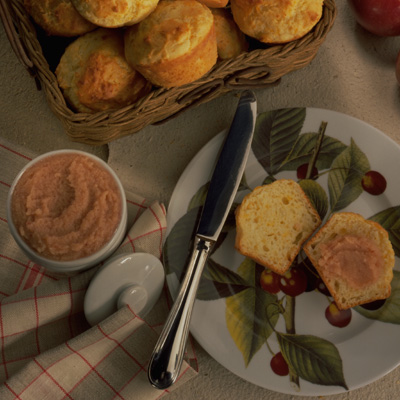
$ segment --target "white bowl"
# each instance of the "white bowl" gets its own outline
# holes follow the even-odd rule
[[[9,191],[7,201],[7,219],[10,231],[15,240],[19,246],[29,258],[29,259],[51,271],[59,273],[68,273],[82,271],[94,266],[111,256],[121,243],[125,236],[127,225],[127,208],[125,192],[121,183],[118,177],[108,164],[99,158],[89,153],[77,150],[58,150],[46,153],[30,161],[18,174],[14,180]],[[80,154],[91,158],[101,165],[107,171],[108,171],[115,181],[119,189],[122,207],[121,218],[117,228],[109,242],[96,252],[91,255],[81,258],[68,261],[58,261],[43,257],[30,247],[21,237],[13,221],[11,203],[14,190],[17,183],[23,174],[32,166],[45,158],[59,154],[64,154],[67,153]]]

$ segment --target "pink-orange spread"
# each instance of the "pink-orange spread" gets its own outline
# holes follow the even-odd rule
[[[321,269],[326,271],[330,277],[344,278],[353,288],[362,288],[376,281],[383,269],[383,258],[379,248],[370,238],[351,236],[338,236],[332,240],[320,245],[321,257],[318,262]]]
[[[96,161],[85,155],[74,153],[65,153],[47,157],[33,165],[22,175],[15,188],[12,199],[12,218],[18,231],[27,244],[43,257],[61,261],[72,260],[90,255],[101,249],[111,238],[118,226],[122,211],[122,203],[120,194],[117,184],[111,174]]]

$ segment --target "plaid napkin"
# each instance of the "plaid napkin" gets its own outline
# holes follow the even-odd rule
[[[102,400],[115,399],[159,399],[169,392],[155,389],[149,384],[147,377],[147,364],[169,310],[169,298],[166,287],[156,305],[145,320],[138,317],[127,305],[93,328],[88,325],[83,312],[83,301],[87,288],[98,267],[72,276],[62,276],[53,274],[28,259],[18,247],[9,233],[6,218],[6,203],[7,193],[16,174],[34,155],[0,139],[0,361],[0,400],[47,399],[51,400],[66,399]],[[161,257],[166,225],[166,212],[164,206],[156,202],[149,204],[142,198],[128,194],[128,218],[131,228],[118,252],[147,252]],[[197,374],[197,363],[193,347],[189,345],[179,378],[171,390],[175,389]]]

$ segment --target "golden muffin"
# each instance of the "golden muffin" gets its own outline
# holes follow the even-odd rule
[[[256,187],[253,191],[246,195],[235,211],[236,229],[235,248],[243,255],[247,257],[283,276],[288,270],[299,253],[303,244],[322,223],[318,213],[301,187],[297,182],[287,179],[281,179],[266,185]]]
[[[138,24],[128,28],[125,37],[125,55],[128,62],[151,82],[155,85],[167,88],[179,86],[192,82],[200,78],[213,67],[217,59],[217,43],[212,14],[208,7],[194,0],[177,0],[173,1],[161,1],[153,13]]]
[[[323,0],[231,0],[231,9],[234,19],[242,32],[262,42],[270,44],[277,44],[286,43],[300,38],[306,34],[315,26],[322,16],[323,6]]]
[[[210,8],[221,8],[226,7],[229,1],[230,0],[197,0],[201,3],[209,7]]]
[[[223,60],[235,57],[248,50],[248,43],[246,37],[240,30],[234,20],[231,13],[227,9],[221,8],[213,8],[211,10],[214,16],[214,24],[216,32],[218,55],[219,59]]]
[[[124,56],[124,45],[122,31],[115,29],[100,28],[78,38],[67,47],[56,69],[56,74],[59,85],[62,89],[65,97],[74,109],[80,112],[89,112],[100,111],[118,108],[134,103],[141,97],[150,92],[152,85],[142,76],[128,65]]]
[[[96,25],[103,27],[114,28],[131,25],[135,24],[147,17],[156,7],[158,3],[158,0],[72,0],[75,7],[82,16]]]
[[[58,36],[71,37],[81,35],[95,29],[96,26],[81,16],[77,11],[70,0],[24,0],[24,6],[35,22],[48,34]]]

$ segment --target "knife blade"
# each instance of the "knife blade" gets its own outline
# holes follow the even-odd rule
[[[153,386],[159,389],[165,389],[171,386],[176,380],[180,371],[187,340],[192,312],[201,275],[208,257],[222,229],[238,189],[246,164],[254,132],[257,113],[257,102],[254,93],[247,89],[241,94],[233,120],[219,155],[211,180],[194,240],[192,253],[178,294],[151,356],[148,369],[148,379]]]

